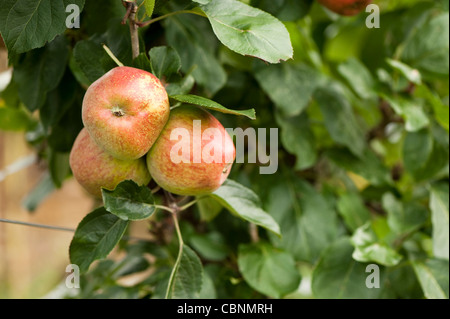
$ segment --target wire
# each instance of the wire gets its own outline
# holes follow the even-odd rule
[[[43,224],[33,223],[14,220],[8,219],[0,218],[0,222],[8,223],[10,224],[14,224],[32,227],[46,229],[47,229],[70,232],[74,233],[76,230],[72,228],[68,228],[64,227],[47,225]],[[151,240],[132,236],[124,236],[123,235],[122,240],[131,240],[146,241],[151,242],[149,241]]]
[[[13,220],[0,218],[0,222],[10,223],[11,224],[15,224],[40,228],[56,230],[71,232],[75,232],[75,229],[62,227],[57,226],[53,226],[41,224],[33,223],[26,222]]]

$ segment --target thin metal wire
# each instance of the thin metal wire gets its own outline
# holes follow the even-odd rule
[[[76,230],[72,228],[68,228],[64,227],[47,225],[43,224],[33,223],[14,220],[8,219],[0,218],[0,222],[19,225],[32,227],[46,229],[47,229],[70,232],[75,232]],[[123,235],[122,240],[131,240],[146,241],[151,242],[149,241],[151,240],[132,236],[124,236]]]
[[[46,225],[42,224],[32,223],[20,221],[12,220],[8,219],[0,218],[0,222],[10,223],[11,224],[15,224],[40,228],[56,230],[71,232],[75,232],[75,229],[56,226]]]

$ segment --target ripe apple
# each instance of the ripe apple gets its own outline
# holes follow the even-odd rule
[[[147,165],[151,175],[158,185],[169,192],[180,195],[198,195],[210,193],[219,188],[229,175],[236,153],[232,138],[217,119],[207,111],[193,106],[181,106],[172,111],[168,121],[161,134],[147,155]]]
[[[341,15],[348,16],[352,16],[357,14],[362,11],[365,7],[371,3],[371,0],[318,0],[318,2],[330,10]]]
[[[151,178],[143,158],[135,160],[122,160],[115,158],[100,148],[93,140],[86,129],[84,127],[77,137],[71,151],[69,161],[74,176],[79,183],[91,194],[97,197],[102,197],[101,190],[102,187],[113,191],[117,185],[124,180],[132,180],[141,185],[146,185],[150,182]]]
[[[84,97],[82,107],[82,120],[90,135],[101,148],[116,158],[124,160],[133,160],[144,156],[156,140],[169,117],[170,107],[166,90],[158,79],[150,73],[139,69],[128,67],[116,67],[90,85]]]

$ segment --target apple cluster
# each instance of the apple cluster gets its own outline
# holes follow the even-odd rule
[[[116,67],[91,84],[84,96],[82,107],[82,118],[84,126],[76,139],[70,154],[70,166],[77,181],[91,194],[101,198],[101,188],[112,190],[123,180],[132,180],[140,185],[148,185],[152,179],[165,190],[178,195],[199,195],[212,192],[222,185],[228,176],[235,157],[235,149],[232,139],[218,120],[208,112],[200,108],[192,106],[182,106],[175,108],[171,113],[168,95],[160,80],[150,73],[139,69],[128,67]],[[192,160],[194,146],[190,139],[179,141],[173,138],[172,130],[180,128],[192,133],[194,121],[201,121],[201,130],[214,129],[221,132],[228,142],[224,144],[218,140],[215,149],[219,148],[230,161],[209,162]],[[186,143],[181,148],[189,150],[187,161],[173,162],[170,155],[176,143]],[[205,147],[207,143],[201,142],[200,149]]]

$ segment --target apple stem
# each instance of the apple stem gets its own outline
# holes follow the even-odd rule
[[[103,47],[106,52],[111,58],[118,66],[122,67],[125,65],[119,60],[118,59],[108,47],[104,44],[103,43]]]
[[[196,199],[180,207],[179,208],[180,211],[183,211],[197,203],[199,199]]]

